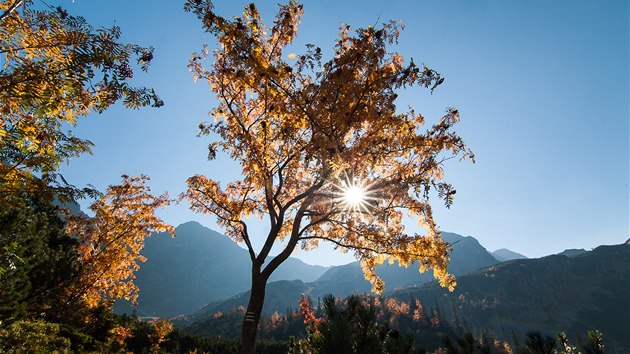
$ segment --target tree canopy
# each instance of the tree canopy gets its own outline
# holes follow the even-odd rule
[[[147,260],[139,253],[144,247],[144,239],[150,236],[152,232],[167,232],[175,236],[175,230],[155,215],[156,209],[168,205],[170,201],[167,194],[154,197],[146,184],[147,176],[134,177],[123,176],[123,184],[108,187],[104,197],[93,203],[90,208],[95,213],[94,217],[88,218],[84,216],[70,216],[66,226],[66,231],[78,240],[78,261],[82,270],[80,279],[70,293],[79,297],[91,308],[122,298],[136,302],[138,289],[133,281],[136,277],[132,274],[139,269],[139,263]]]
[[[72,16],[62,8],[35,9],[31,0],[1,0],[0,8],[0,192],[5,193],[22,189],[49,186],[67,187],[68,185],[57,172],[60,163],[86,152],[90,152],[91,142],[75,136],[69,128],[77,124],[77,119],[93,111],[100,113],[121,99],[126,107],[133,108],[150,105],[158,107],[164,104],[152,89],[131,86],[129,80],[134,76],[133,63],[134,56],[141,70],[147,70],[153,55],[153,48],[119,42],[121,32],[119,27],[95,29],[81,17]],[[63,196],[65,192],[78,192],[76,188],[57,189],[57,195]]]
[[[194,211],[214,215],[231,238],[246,245],[252,261],[252,298],[248,309],[253,324],[244,321],[243,344],[248,341],[245,327],[255,327],[262,302],[253,298],[264,297],[264,285],[269,276],[298,246],[306,250],[316,247],[320,241],[329,241],[344,252],[352,252],[361,263],[366,278],[372,282],[374,291],[383,292],[383,285],[374,268],[385,261],[398,262],[405,267],[419,261],[420,272],[431,268],[442,285],[453,289],[456,280],[446,272],[451,246],[442,240],[432,215],[430,196],[433,190],[450,207],[455,191],[444,179],[443,164],[452,157],[472,158],[473,154],[451,129],[459,120],[459,112],[452,108],[435,124],[424,130],[424,117],[411,109],[402,113],[396,106],[397,92],[415,85],[435,90],[444,80],[437,72],[425,66],[420,67],[390,49],[397,41],[403,25],[393,22],[352,31],[350,26],[342,24],[332,59],[324,61],[321,48],[309,44],[303,54],[287,53],[286,49],[295,38],[304,7],[294,2],[281,6],[271,27],[266,27],[254,3],[246,6],[242,17],[228,19],[215,14],[212,1],[190,0],[184,6],[202,21],[204,29],[218,39],[218,48],[212,52],[213,62],[208,69],[202,64],[210,55],[208,49],[192,55],[189,66],[195,78],[205,80],[220,103],[210,112],[214,120],[200,125],[200,132],[217,139],[208,146],[211,159],[221,150],[241,164],[243,178],[221,187],[219,182],[198,174],[188,179],[188,189],[185,195]],[[269,229],[262,249],[254,249],[245,219],[251,215],[268,217]],[[404,211],[413,217],[426,229],[426,235],[407,234],[402,221]],[[269,253],[274,245],[283,244],[283,250],[268,261]]]
[[[263,263],[275,241],[286,241],[286,249],[266,266],[264,272],[268,274],[299,245],[305,249],[315,248],[320,240],[331,241],[343,251],[352,251],[361,262],[376,291],[382,291],[382,284],[374,272],[374,267],[386,260],[398,261],[404,265],[419,260],[422,270],[432,268],[444,286],[451,286],[454,280],[446,273],[449,245],[441,240],[429,203],[431,189],[436,191],[449,207],[456,191],[443,180],[443,162],[452,157],[468,158],[473,156],[460,137],[450,130],[459,120],[459,112],[452,108],[434,125],[422,132],[424,117],[413,110],[399,112],[395,104],[398,90],[415,85],[435,89],[443,80],[437,72],[426,67],[419,67],[412,61],[405,63],[402,56],[388,49],[396,43],[402,26],[394,22],[385,23],[381,28],[370,27],[352,32],[349,26],[343,25],[331,59],[322,63],[322,49],[310,44],[304,54],[283,53],[283,49],[294,40],[303,6],[293,3],[281,6],[272,28],[266,28],[255,6],[246,7],[242,18],[228,20],[215,14],[209,2],[188,1],[187,8],[201,17],[205,29],[217,37],[219,44],[210,69],[203,68],[202,61],[209,55],[207,51],[193,55],[189,65],[196,79],[205,79],[219,100],[218,106],[211,111],[215,121],[201,124],[201,132],[220,139],[209,146],[211,158],[220,148],[242,165],[243,179],[229,183],[225,188],[201,175],[190,178],[186,195],[195,210],[215,215],[232,238],[247,245],[253,261]],[[245,220],[250,214],[269,216],[270,229],[265,247],[258,253],[253,249]],[[366,199],[360,208],[349,208],[343,197],[347,185],[359,185],[365,189]],[[416,218],[428,233],[422,236],[406,234],[402,222],[404,210]]]
[[[80,270],[77,263],[76,240],[68,236],[64,231],[64,225],[58,214],[58,209],[50,205],[46,199],[24,193],[18,196],[9,196],[0,211],[0,323],[9,323],[15,320],[45,313],[48,320],[56,320],[69,311],[66,302],[69,285],[77,281]]]
[[[120,100],[129,109],[148,105],[160,107],[163,103],[152,89],[130,85],[135,65],[145,72],[153,56],[153,48],[120,42],[121,32],[118,27],[95,29],[82,18],[73,16],[63,9],[50,7],[43,1],[37,4],[29,0],[0,0],[0,348],[13,350],[17,342],[21,351],[115,352],[130,331],[117,325],[112,312],[113,299],[122,298],[134,301],[137,294],[133,273],[144,259],[140,254],[146,237],[153,232],[167,231],[174,234],[174,230],[155,215],[155,210],[170,203],[168,195],[155,196],[150,193],[145,176],[133,177],[123,176],[123,184],[111,186],[102,194],[92,188],[79,189],[68,183],[59,172],[60,164],[91,150],[92,142],[73,135],[72,130],[80,118],[93,112],[101,112]],[[94,216],[72,215],[63,207],[86,194],[97,199],[91,206]],[[168,327],[161,323],[158,341],[168,332]]]

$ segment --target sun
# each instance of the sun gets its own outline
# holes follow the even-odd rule
[[[365,189],[360,186],[353,185],[347,188],[343,191],[343,198],[345,203],[353,207],[357,207],[366,202],[367,192]]]
[[[336,187],[337,191],[335,200],[341,203],[344,209],[353,212],[357,212],[361,214],[370,212],[371,201],[374,199],[372,195],[373,191],[370,190],[370,186],[363,181],[357,178],[347,178]]]

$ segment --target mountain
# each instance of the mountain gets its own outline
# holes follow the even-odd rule
[[[312,283],[305,283],[299,280],[290,281],[282,280],[268,283],[266,289],[265,302],[263,306],[263,314],[269,315],[276,311],[283,313],[289,308],[296,309],[299,301],[303,295],[309,296],[313,289]],[[215,301],[186,316],[178,318],[176,323],[182,325],[197,328],[204,328],[203,323],[209,321],[217,312],[226,312],[241,307],[246,307],[250,296],[250,291],[246,291],[238,294],[226,300]]]
[[[58,199],[56,197],[53,201],[53,204],[61,209],[66,209],[70,214],[71,215],[83,217],[88,217],[88,215],[84,213],[81,209],[81,207],[76,201],[72,200],[62,202]]]
[[[251,266],[249,254],[230,239],[195,222],[187,222],[175,228],[177,236],[173,238],[166,234],[153,235],[145,240],[145,246],[142,255],[148,259],[135,274],[136,278],[135,282],[140,290],[137,311],[140,316],[172,316],[192,312],[213,301],[227,298],[250,288],[249,270]],[[308,265],[297,259],[291,258],[281,265],[274,274],[271,280],[294,280],[313,281],[326,271],[326,267]],[[117,303],[116,310],[120,312],[130,312],[129,304]]]
[[[516,252],[514,252],[508,249],[503,248],[495,251],[491,253],[493,257],[497,259],[498,261],[503,262],[516,259],[525,259],[529,258],[525,256]]]
[[[521,259],[498,264],[458,278],[458,284],[453,294],[435,284],[398,291],[394,294],[401,299],[408,298],[410,292],[427,304],[439,307],[448,320],[454,320],[453,309],[457,309],[457,318],[464,319],[471,330],[483,328],[509,339],[513,331],[521,335],[529,331],[536,330],[552,336],[563,330],[572,338],[594,329],[603,331],[607,352],[630,352],[630,342],[628,322],[630,312],[630,245],[624,244],[614,246],[600,246],[592,251],[569,257],[562,255],[554,255],[537,259]]]
[[[554,337],[560,332],[565,332],[573,343],[584,342],[587,331],[598,330],[603,333],[607,353],[630,353],[630,342],[628,320],[630,311],[630,244],[612,246],[602,246],[575,256],[556,255],[535,259],[518,259],[493,265],[459,277],[455,291],[451,293],[434,282],[429,284],[396,290],[388,295],[404,302],[409,300],[410,296],[421,300],[425,308],[425,313],[438,313],[453,325],[477,333],[485,331],[503,339],[523,338],[527,332],[536,331]],[[288,307],[296,308],[298,299],[304,294],[312,296],[317,290],[314,283],[290,282],[271,282],[267,288],[267,299],[264,312],[268,314],[275,310],[282,312]],[[191,319],[197,321],[185,329],[191,333],[206,334],[211,325],[212,315],[218,311],[226,312],[231,309],[245,304],[250,294],[242,293],[228,300],[210,305]],[[335,267],[321,277],[347,275],[354,276],[354,271],[346,273],[352,267]],[[238,326],[240,318],[234,321]]]
[[[453,245],[453,251],[451,255],[451,262],[448,268],[449,272],[457,276],[471,272],[499,262],[474,238],[469,236],[465,237],[457,234],[444,232],[442,234],[443,239]],[[361,293],[371,292],[371,284],[364,277],[358,261],[342,266],[332,267],[318,279],[314,283],[314,295],[318,296],[331,293],[337,295],[345,296],[356,292]],[[383,279],[387,291],[418,284],[422,284],[434,280],[432,272],[419,273],[417,264],[407,268],[401,267],[396,264],[391,265],[387,263],[377,267],[377,274]]]
[[[559,255],[563,255],[568,257],[572,257],[588,252],[584,249],[567,249],[560,253],[557,254]]]
[[[327,267],[307,264],[300,260],[299,259],[290,257],[276,269],[270,278],[270,281],[289,280],[300,280],[306,282],[315,281],[331,267]],[[250,269],[251,265],[250,262],[247,269]],[[248,257],[248,263],[250,261]],[[249,282],[248,287],[249,289]]]
[[[359,262],[354,262],[346,265],[331,267],[314,282],[270,282],[267,286],[267,293],[263,312],[268,314],[274,311],[283,311],[289,307],[295,308],[302,294],[307,295],[314,299],[330,294],[344,297],[356,293],[371,293],[371,285],[364,277]],[[457,276],[472,272],[480,268],[498,263],[476,239],[470,236],[466,237],[451,233],[442,233],[442,237],[454,246],[448,270]],[[377,273],[385,281],[386,292],[416,284],[423,284],[434,280],[432,272],[419,273],[417,265],[406,268],[386,263],[377,267]],[[224,301],[214,302],[189,316],[189,320],[196,321],[212,315],[218,311],[224,312],[232,308],[240,306],[246,306],[249,298],[249,292],[244,292]]]

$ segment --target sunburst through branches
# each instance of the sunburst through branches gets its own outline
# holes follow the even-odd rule
[[[335,195],[336,195],[335,201],[340,202],[344,209],[356,213],[361,214],[365,213],[369,214],[372,204],[375,200],[374,191],[366,181],[356,177],[354,178],[346,176],[335,189],[336,189]]]

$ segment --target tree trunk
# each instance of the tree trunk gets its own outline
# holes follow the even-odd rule
[[[267,278],[260,274],[255,268],[252,272],[252,282],[250,298],[244,318],[242,327],[241,344],[240,354],[255,354],[257,330],[261,315],[265,297],[265,293]]]

